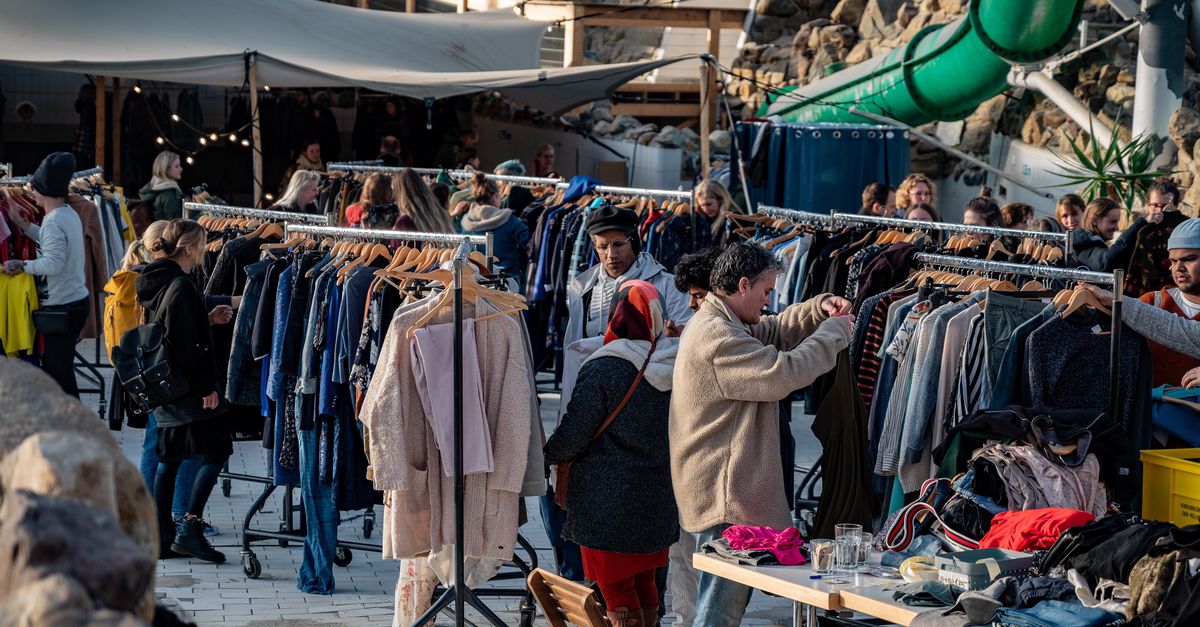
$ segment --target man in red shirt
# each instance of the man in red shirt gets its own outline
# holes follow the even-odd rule
[[[1144,294],[1141,300],[1160,308],[1192,320],[1200,320],[1200,219],[1188,219],[1174,229],[1168,241],[1168,247],[1171,272],[1175,286]],[[1153,385],[1179,385],[1186,372],[1200,365],[1200,360],[1184,355],[1151,341],[1150,345],[1153,356]]]

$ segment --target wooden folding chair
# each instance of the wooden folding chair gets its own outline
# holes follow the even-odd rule
[[[588,587],[539,568],[531,573],[527,580],[529,588],[537,600],[551,627],[566,627],[572,625],[579,627],[610,627],[610,623],[596,598],[595,591]]]

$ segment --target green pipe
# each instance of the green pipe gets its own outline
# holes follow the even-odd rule
[[[759,111],[760,116],[780,116],[790,122],[862,123],[864,119],[849,112],[850,106],[883,115],[914,126],[937,120],[948,121],[966,118],[983,102],[1008,88],[1006,78],[1013,65],[1040,61],[1057,52],[1073,38],[1085,0],[976,0],[970,4],[966,15],[952,23],[926,27],[900,48],[800,88],[792,88],[773,93]]]

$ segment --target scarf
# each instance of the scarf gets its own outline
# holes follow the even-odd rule
[[[616,278],[610,278],[602,266],[597,268],[597,280],[592,293],[585,331],[585,335],[589,336],[599,334],[600,330],[599,325],[609,318],[609,313],[614,305],[617,288],[627,281],[627,278],[639,278],[645,270],[645,258],[650,255],[639,254],[634,263],[624,274]]]
[[[297,170],[316,171],[324,171],[324,164],[318,161],[318,162],[309,161],[302,153],[296,161]]]
[[[149,187],[154,191],[160,191],[173,188],[177,190],[181,190],[177,181],[167,178],[161,178],[154,175],[151,179]]]
[[[607,356],[615,357],[626,360],[640,370],[646,365],[644,377],[652,386],[661,391],[670,391],[674,362],[678,347],[677,342],[660,349],[657,344],[665,328],[663,300],[652,283],[640,280],[631,280],[622,284],[614,299],[608,326],[604,335],[604,346],[585,361]]]

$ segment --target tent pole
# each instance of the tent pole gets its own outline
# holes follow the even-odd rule
[[[261,135],[258,105],[258,88],[256,63],[256,53],[251,53],[248,73],[252,144],[253,182],[253,207],[259,207],[262,198],[263,174]]]
[[[109,173],[109,181],[116,185],[120,179],[122,162],[122,144],[120,118],[122,104],[121,83],[119,77],[113,77],[113,91],[112,108],[114,121],[112,127],[112,145],[113,163]]]
[[[95,98],[96,112],[94,142],[94,165],[103,167],[105,163],[107,115],[107,82],[105,76],[95,76]]]
[[[416,13],[417,11],[416,0],[406,0],[405,5],[405,9],[406,13]]]
[[[711,89],[709,67],[706,60],[702,60],[700,66],[700,102],[701,106],[700,115],[700,144],[701,173],[703,178],[707,179],[710,171],[711,158],[709,137],[712,131],[712,110],[708,105]]]

